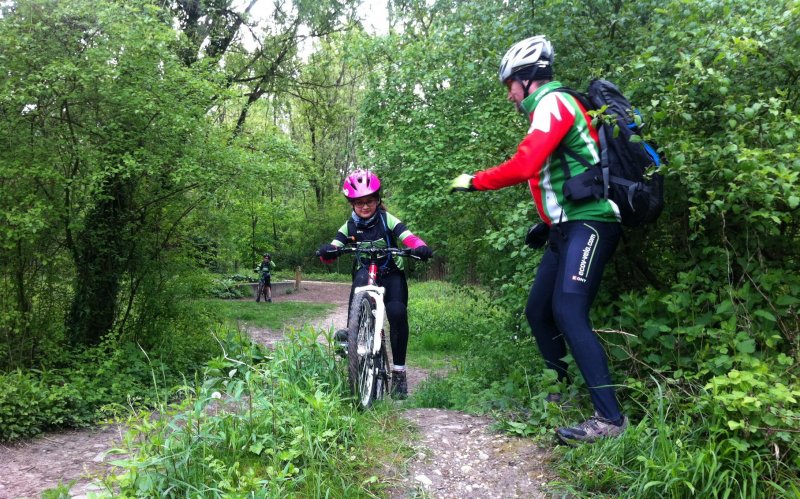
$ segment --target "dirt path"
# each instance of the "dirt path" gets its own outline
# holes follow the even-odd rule
[[[97,476],[106,472],[110,469],[106,461],[118,459],[119,455],[107,456],[106,452],[122,439],[122,427],[111,425],[84,430],[73,430],[47,434],[31,440],[9,444],[0,445],[0,498],[39,497],[44,490],[57,487],[59,483],[67,485],[70,480],[78,480],[71,490],[73,496],[82,497],[91,490],[98,491],[99,487],[92,485],[89,476]]]
[[[527,440],[493,432],[490,428],[493,420],[459,412],[436,409],[408,409],[401,414],[420,430],[416,454],[400,477],[386,477],[395,484],[388,493],[392,499],[424,497],[441,499],[458,498],[534,498],[547,497],[543,485],[555,477],[546,465],[550,452]],[[76,480],[70,495],[79,499],[100,488],[91,479],[111,471],[108,461],[119,458],[105,453],[121,440],[122,427],[107,426],[91,429],[53,433],[28,441],[0,446],[0,499],[39,497],[43,491]],[[301,301],[335,303],[335,310],[325,318],[311,322],[313,326],[327,330],[343,327],[346,321],[349,284],[303,282],[299,291],[291,294],[274,294],[273,301]],[[282,339],[285,332],[253,329],[248,332],[254,340],[269,346]],[[413,393],[429,372],[411,368],[409,372],[409,390]]]
[[[389,498],[396,499],[427,497],[439,499],[518,498],[536,499],[550,497],[544,485],[557,478],[547,464],[550,457],[549,449],[538,446],[531,440],[498,433],[491,430],[493,422],[490,418],[474,416],[456,411],[424,408],[403,410],[401,416],[410,421],[419,431],[416,456],[408,463],[408,468],[398,477],[386,477],[396,483],[389,492]],[[323,320],[312,323],[316,327],[337,329],[345,325],[347,318],[348,285],[343,290],[327,285],[311,285],[305,296],[316,300],[337,304],[337,309]],[[429,373],[425,369],[409,368],[408,375],[409,390],[412,394]],[[282,338],[284,332],[250,331],[253,339],[273,344]]]
[[[546,463],[550,459],[549,450],[538,446],[531,440],[500,434],[489,429],[493,422],[490,418],[469,415],[461,412],[438,409],[423,408],[403,411],[403,417],[409,420],[419,429],[420,435],[416,456],[409,463],[407,472],[390,492],[391,499],[426,497],[441,499],[550,498],[544,485],[557,478]]]

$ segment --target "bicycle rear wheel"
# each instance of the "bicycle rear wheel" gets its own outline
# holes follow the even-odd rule
[[[256,292],[256,301],[259,302],[262,295],[263,294],[266,301],[265,286],[263,281],[259,281]]]
[[[360,408],[368,408],[385,390],[385,383],[379,383],[380,367],[383,362],[382,355],[373,355],[376,323],[374,314],[375,308],[375,303],[372,297],[363,292],[355,295],[352,302],[350,313],[348,348],[348,372],[351,391],[355,398]],[[379,391],[379,384],[382,385]]]

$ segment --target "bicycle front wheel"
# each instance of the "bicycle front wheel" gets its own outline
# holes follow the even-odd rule
[[[382,360],[380,355],[374,355],[373,351],[375,342],[376,328],[375,312],[375,300],[367,294],[362,292],[355,295],[351,304],[350,319],[348,326],[348,365],[350,388],[360,408],[367,408],[383,393],[378,393],[379,368]]]

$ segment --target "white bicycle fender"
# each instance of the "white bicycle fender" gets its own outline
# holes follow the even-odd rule
[[[372,285],[367,285],[365,286],[356,287],[354,291],[354,296],[361,292],[365,292],[375,300],[376,308],[374,313],[376,329],[373,344],[373,353],[376,353],[380,352],[381,346],[381,336],[380,331],[382,330],[385,317],[385,306],[383,298],[386,289],[383,287]]]

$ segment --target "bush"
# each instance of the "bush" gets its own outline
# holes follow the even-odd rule
[[[252,282],[254,278],[251,276],[239,274],[234,274],[229,276],[228,276],[227,280],[228,279],[235,282]]]
[[[0,375],[0,431],[0,441],[4,441],[33,436],[46,430],[61,426],[70,426],[86,423],[80,418],[82,401],[81,394],[72,386],[58,383],[62,380],[57,377],[46,381],[36,373],[18,370],[13,372]]]
[[[152,351],[147,355],[139,345],[128,342],[117,343],[109,338],[104,344],[87,350],[64,353],[60,359],[60,365],[38,370],[17,370],[0,376],[0,441],[30,437],[55,428],[87,426],[116,411],[118,407],[150,407],[163,398],[187,376],[191,376],[199,358],[208,358],[208,353],[194,352],[194,360],[187,350],[180,354],[173,350]]]
[[[153,421],[146,414],[134,421],[126,440],[132,457],[118,463],[128,471],[117,483],[122,496],[160,496],[166,491],[175,496],[188,495],[202,497],[325,497],[374,497],[373,480],[364,479],[376,464],[372,458],[377,454],[368,442],[371,434],[384,440],[391,421],[379,404],[367,413],[359,413],[350,399],[343,371],[330,348],[317,342],[318,331],[308,329],[292,333],[291,341],[281,342],[275,351],[268,352],[254,345],[228,349],[228,355],[209,361],[202,378],[180,390],[185,401],[166,410],[174,416]]]
[[[215,278],[211,284],[210,288],[207,292],[207,296],[224,299],[232,299],[241,298],[252,295],[251,290],[249,285],[239,285],[237,280],[229,278]]]

